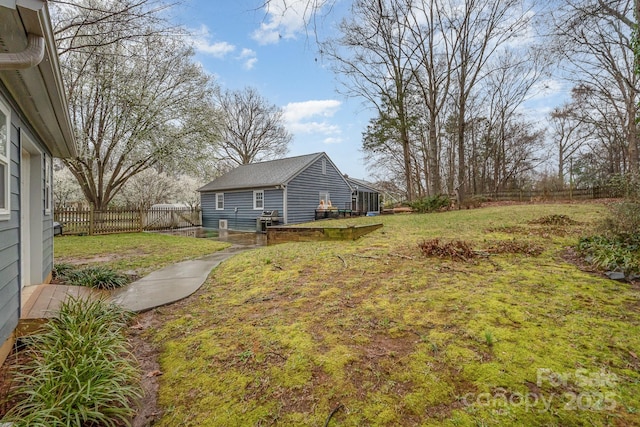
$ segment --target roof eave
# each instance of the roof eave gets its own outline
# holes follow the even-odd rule
[[[23,40],[14,40],[9,48],[19,50],[26,44],[27,34],[31,33],[44,37],[45,43],[45,54],[43,60],[36,66],[25,69],[0,72],[0,78],[11,94],[13,98],[32,126],[34,130],[55,157],[75,157],[77,153],[58,57],[47,5],[44,0],[0,0],[0,7],[10,8],[9,14],[3,12],[0,24],[6,28],[12,25],[16,31],[22,33]]]
[[[197,191],[202,193],[205,192],[217,192],[246,191],[258,189],[263,189],[272,188],[277,189],[287,184],[283,183],[277,183],[273,184],[263,184],[251,186],[231,187],[208,188],[208,189],[204,186],[196,190]]]

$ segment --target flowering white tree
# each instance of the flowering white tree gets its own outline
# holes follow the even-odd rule
[[[53,198],[55,206],[55,209],[60,209],[66,206],[70,203],[84,201],[85,199],[81,189],[74,175],[65,166],[60,168],[56,168],[53,173]]]

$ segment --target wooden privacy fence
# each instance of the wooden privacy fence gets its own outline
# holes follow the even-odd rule
[[[491,193],[484,193],[479,196],[492,201],[538,201],[561,200],[579,200],[605,198],[616,198],[624,196],[619,189],[610,187],[594,187],[590,188],[557,190],[518,190],[502,191]]]
[[[129,210],[113,209],[100,211],[91,209],[59,209],[54,212],[54,220],[62,224],[63,228],[63,234],[80,234],[89,235],[134,232],[171,230],[181,228],[201,226],[201,210],[197,208],[167,208],[144,210]]]

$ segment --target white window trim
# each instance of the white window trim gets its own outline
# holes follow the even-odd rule
[[[327,208],[328,207],[328,203],[330,200],[330,193],[328,192],[320,192],[319,195],[319,203],[324,200],[324,204]],[[326,199],[322,197],[325,196],[326,198]]]
[[[5,185],[5,208],[0,210],[0,221],[10,220],[11,214],[11,209],[10,205],[11,193],[11,187],[10,183],[11,179],[11,171],[10,173],[11,163],[10,159],[11,155],[11,112],[8,106],[0,99],[0,110],[6,117],[6,130],[7,134],[6,147],[6,153],[0,153],[0,160],[5,166],[5,175],[4,179]]]
[[[253,193],[253,209],[256,210],[264,210],[265,200],[264,190],[254,190]],[[262,206],[260,207],[257,206],[257,196],[258,194],[262,194]]]
[[[215,193],[215,209],[218,210],[224,210],[224,193]],[[219,207],[219,202],[221,198],[222,203],[222,207]]]
[[[45,203],[44,210],[46,215],[50,215],[52,210],[52,158],[44,152],[43,156],[45,165],[44,166],[45,175],[44,182],[44,186],[45,196],[44,205]]]

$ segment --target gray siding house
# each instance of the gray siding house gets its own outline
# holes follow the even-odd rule
[[[332,206],[342,209],[350,209],[352,201],[351,188],[341,173],[324,152],[240,166],[200,188],[203,227],[213,229],[225,228],[240,231],[257,231],[257,219],[265,211],[278,210],[281,224],[291,224],[311,221],[315,220],[315,211],[322,200],[325,205],[330,201]]]
[[[76,153],[46,0],[1,0],[0,5],[0,364],[9,353],[20,315],[23,287],[50,282],[53,260],[52,157],[71,157]]]

